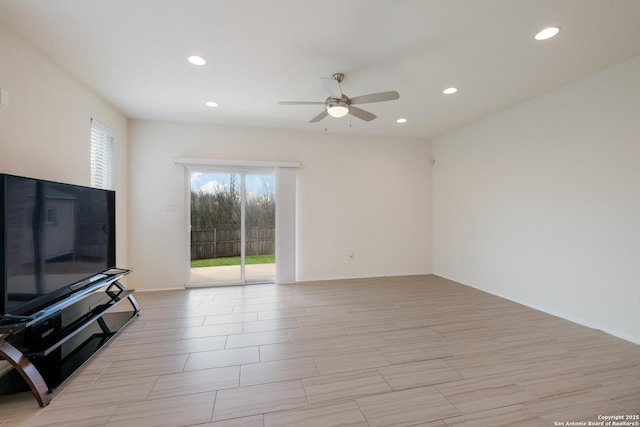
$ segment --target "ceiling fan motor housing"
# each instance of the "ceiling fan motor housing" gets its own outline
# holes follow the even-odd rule
[[[343,94],[341,98],[342,99],[333,98],[329,97],[328,99],[327,97],[326,104],[327,108],[329,108],[337,106],[342,106],[346,108],[349,108],[350,103],[350,99],[345,95]]]

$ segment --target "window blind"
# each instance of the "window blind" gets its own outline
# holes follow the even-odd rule
[[[296,168],[284,167],[278,167],[276,171],[276,279],[276,283],[294,283],[296,279]]]
[[[114,190],[113,177],[113,148],[114,138],[111,131],[93,118],[91,121],[91,151],[90,155],[91,169],[91,186],[98,188]]]

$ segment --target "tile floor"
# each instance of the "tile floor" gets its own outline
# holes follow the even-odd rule
[[[598,421],[599,415],[626,415],[634,418],[640,414],[640,346],[435,276],[426,275],[275,285],[191,289],[183,291],[136,293],[143,312],[121,335],[58,389],[50,406],[40,410],[30,393],[0,397],[0,427],[73,426],[198,426],[202,427],[343,426],[551,426],[570,421]]]

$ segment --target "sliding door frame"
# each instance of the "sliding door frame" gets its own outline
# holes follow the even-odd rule
[[[236,175],[240,180],[240,266],[240,276],[238,280],[233,279],[227,280],[195,281],[191,281],[191,268],[189,267],[189,278],[187,283],[187,287],[200,287],[215,286],[238,285],[266,283],[275,283],[275,275],[271,277],[263,277],[247,280],[246,268],[247,232],[246,221],[247,223],[247,211],[246,207],[247,199],[246,179],[248,175],[253,175],[272,176],[276,181],[276,170],[273,168],[239,168],[226,166],[222,167],[208,166],[210,167],[191,167],[187,168],[188,174],[187,184],[191,192],[191,178],[194,173],[228,175]],[[187,210],[187,225],[189,245],[189,260],[188,267],[191,262],[191,232],[192,228],[191,219],[191,197],[189,193]],[[277,190],[277,180],[275,186]],[[276,257],[276,267],[278,261]]]
[[[242,194],[245,192],[244,174],[258,174],[263,173],[275,175],[276,191],[276,283],[295,283],[296,272],[295,248],[296,186],[296,170],[301,166],[299,162],[278,162],[244,161],[175,157],[174,164],[184,166],[185,175],[186,237],[185,248],[186,262],[185,287],[212,286],[227,284],[239,285],[245,282],[244,269],[241,265],[242,277],[242,283],[216,283],[204,282],[200,285],[190,283],[190,241],[191,223],[190,178],[192,172],[201,172],[242,173]],[[245,206],[244,199],[240,206]],[[243,216],[242,227],[244,227],[244,214]],[[246,248],[241,249],[243,255]],[[244,241],[244,230],[242,230],[243,240]]]

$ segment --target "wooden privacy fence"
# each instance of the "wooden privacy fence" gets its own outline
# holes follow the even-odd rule
[[[221,225],[215,228],[205,229],[192,229],[191,234],[191,260],[237,256],[240,256],[241,242],[241,231],[239,225]],[[246,232],[246,256],[253,255],[271,254],[275,253],[275,227],[269,226],[248,226],[244,228]]]

